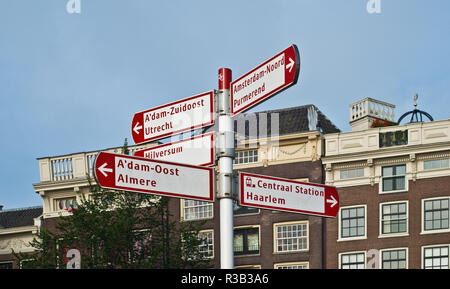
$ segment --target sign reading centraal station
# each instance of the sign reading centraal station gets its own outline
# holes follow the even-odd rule
[[[327,217],[335,217],[339,209],[339,199],[337,191],[335,187],[296,181],[287,179],[241,172],[239,177],[240,199],[240,205],[268,209],[316,215]]]

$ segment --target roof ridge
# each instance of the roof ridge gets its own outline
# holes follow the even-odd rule
[[[0,211],[0,213],[9,212],[23,211],[35,209],[41,209],[44,207],[42,206],[32,206],[28,207],[16,208],[9,209],[5,209]]]

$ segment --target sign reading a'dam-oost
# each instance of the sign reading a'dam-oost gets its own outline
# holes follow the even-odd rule
[[[240,172],[239,178],[240,198],[240,205],[259,208],[314,215],[326,217],[336,217],[339,209],[339,200],[338,193],[335,187],[296,181],[286,179]]]
[[[189,97],[184,99],[151,109],[136,113],[133,118],[131,128],[132,136],[135,144],[139,144],[167,137],[214,124],[214,92],[210,91],[205,93]]]
[[[144,193],[206,201],[214,202],[214,189],[215,173],[213,168],[195,166],[183,164],[160,161],[125,155],[100,152],[96,158],[94,165],[94,175],[98,184],[103,188],[128,191],[140,193]]]
[[[300,59],[298,50],[295,44],[291,46],[255,68],[231,83],[231,109],[232,115],[236,115],[269,98],[297,82],[300,66]]]
[[[209,166],[215,164],[214,143],[214,133],[208,133],[206,134],[200,135],[170,143],[164,144],[141,150],[136,151],[134,155],[151,159],[162,160],[179,163],[202,166]]]

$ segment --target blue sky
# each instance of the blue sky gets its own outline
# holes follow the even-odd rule
[[[381,0],[381,14],[369,14],[366,9],[367,0],[248,0],[244,1],[184,0],[149,1],[145,0],[81,0],[81,14],[69,14],[66,10],[67,0],[1,0],[0,5],[0,150],[0,203],[5,209],[41,205],[41,200],[31,185],[40,181],[37,158],[121,146],[127,137],[132,145],[130,129],[133,113],[217,88],[217,72],[220,67],[229,67],[235,79],[292,44],[298,45],[301,58],[301,69],[298,84],[253,109],[255,111],[314,104],[343,131],[349,131],[349,104],[367,96],[396,104],[396,118],[413,107],[413,94],[419,93],[419,108],[428,112],[437,120],[450,118],[450,0]]]

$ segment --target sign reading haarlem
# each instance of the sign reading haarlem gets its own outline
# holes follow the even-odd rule
[[[282,178],[278,178],[241,172],[239,177],[240,197],[240,205],[266,209],[323,216],[324,217],[335,217],[339,209],[339,200],[338,193],[335,187],[317,184],[301,182]]]

